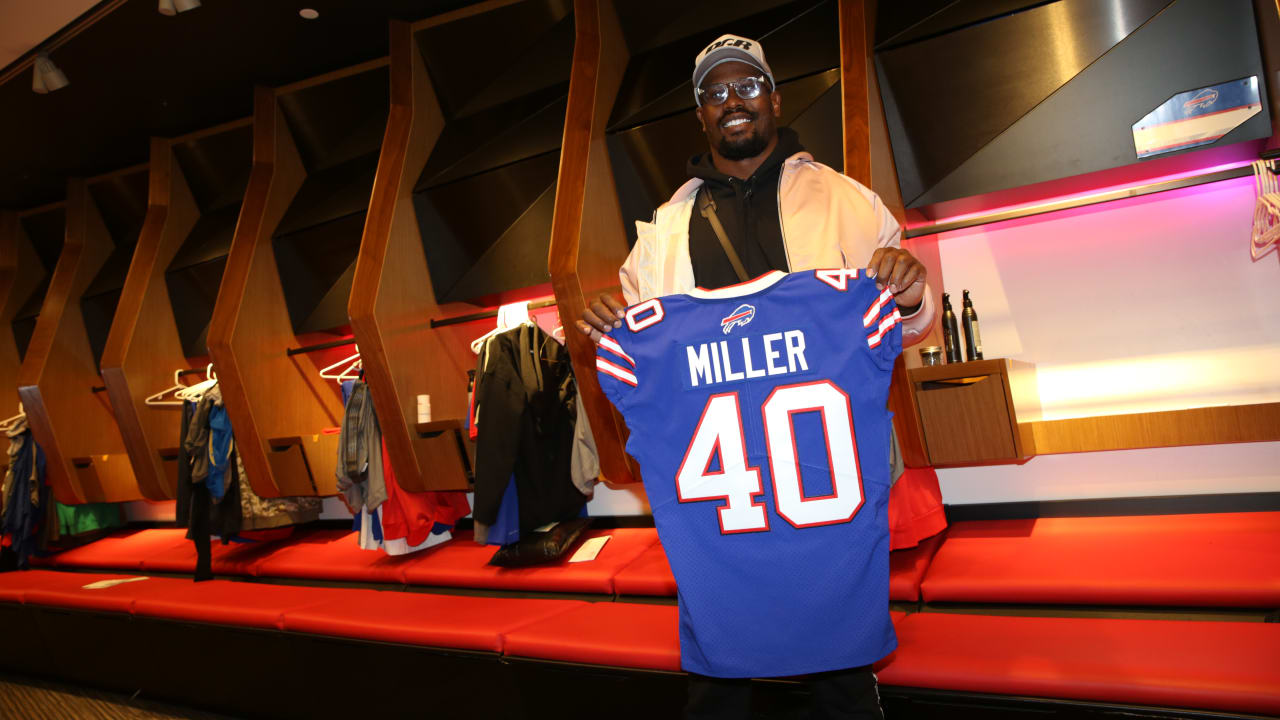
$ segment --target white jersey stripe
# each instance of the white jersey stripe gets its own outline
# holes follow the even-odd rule
[[[870,328],[886,303],[892,298],[892,294],[887,286],[874,303],[872,304],[864,315],[863,322],[865,328]]]
[[[598,356],[596,364],[598,372],[603,372],[610,375],[619,380],[633,386],[638,386],[637,380],[634,374],[627,370]]]
[[[901,322],[901,313],[895,308],[891,313],[882,318],[876,331],[868,335],[868,343],[869,347],[873,348],[878,346],[885,333]]]
[[[600,340],[599,346],[615,355],[629,364],[635,368],[635,362],[622,348],[617,342],[605,334]]]

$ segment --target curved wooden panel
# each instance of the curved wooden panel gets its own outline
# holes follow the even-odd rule
[[[145,404],[144,397],[172,384],[174,370],[186,366],[164,278],[165,270],[197,220],[200,211],[174,158],[171,141],[152,139],[147,213],[102,356],[101,372],[141,494],[149,500],[162,500],[177,497],[172,477],[164,471],[159,449],[176,445],[179,433],[180,407],[151,408]]]
[[[628,247],[605,138],[605,127],[629,58],[612,0],[575,0],[574,7],[576,36],[548,262],[560,316],[567,323],[580,316],[587,299],[602,291],[618,289],[618,270],[626,258]],[[595,437],[603,479],[613,483],[634,483],[639,477],[638,470],[625,451],[625,425],[597,384],[595,366],[595,348],[590,339],[576,332],[567,332],[566,339],[583,403]]]
[[[444,315],[435,298],[412,198],[413,187],[444,127],[443,115],[409,23],[391,23],[391,108],[355,271],[348,311],[388,451],[399,483],[408,490],[467,489],[467,478],[455,441],[448,433],[427,439],[416,431],[416,395],[430,394],[435,419],[466,417],[466,370],[470,365],[451,333],[429,329],[429,319]]]
[[[306,177],[306,170],[279,105],[280,91],[259,87],[255,92],[253,166],[208,333],[208,345],[247,474],[256,493],[264,497],[337,494],[334,475],[337,435],[321,435],[322,429],[340,425],[341,401],[333,386],[319,377],[317,364],[307,355],[286,356],[286,349],[299,343],[291,323],[272,246],[272,236]],[[296,90],[386,64],[383,59],[290,86]]]
[[[58,499],[65,503],[130,501],[142,498],[106,394],[91,391],[100,381],[79,300],[113,249],[112,240],[84,180],[72,180],[68,186],[66,238],[43,303],[38,322],[18,375],[19,390],[34,437],[46,454],[49,480]]]
[[[0,212],[0,420],[17,414],[18,398],[16,391],[20,360],[13,332],[10,328],[15,315],[39,282],[41,275],[32,269],[40,265],[29,240],[21,229],[17,214],[12,212]]]
[[[840,68],[843,119],[844,173],[877,193],[901,224],[905,215],[892,154],[871,51],[875,24],[876,0],[839,0]],[[910,467],[929,466],[918,413],[907,376],[905,353],[896,361],[891,386],[889,405],[894,414],[893,420],[905,464]],[[938,274],[930,277],[932,287],[941,287],[940,264]],[[923,260],[932,274],[936,267]]]

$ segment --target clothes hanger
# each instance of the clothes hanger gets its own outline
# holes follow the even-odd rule
[[[217,377],[213,367],[213,363],[209,363],[206,369],[206,380],[178,391],[174,393],[175,397],[182,400],[190,400],[194,402],[198,402],[208,390],[218,383]]]
[[[478,355],[483,347],[485,342],[491,337],[524,324],[533,322],[529,316],[529,301],[521,301],[500,306],[497,318],[497,326],[471,342],[472,352]]]
[[[319,374],[321,378],[334,380],[340,383],[348,379],[353,379],[357,376],[351,373],[362,367],[361,362],[361,356],[357,347],[357,352],[350,356],[319,370]],[[342,366],[342,368],[336,375],[333,371]]]
[[[166,395],[186,388],[187,386],[180,382],[181,370],[175,370],[174,375],[174,384],[167,388],[144,399],[145,404],[151,406],[182,406],[185,402],[181,400],[160,400]]]
[[[20,401],[18,406],[19,414],[1,421],[0,422],[0,432],[6,432],[8,431],[19,422],[26,419],[26,415],[22,404]]]

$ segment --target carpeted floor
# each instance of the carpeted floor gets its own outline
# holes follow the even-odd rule
[[[70,686],[39,679],[0,674],[0,720],[236,720],[229,716],[192,709],[156,701],[82,687]]]

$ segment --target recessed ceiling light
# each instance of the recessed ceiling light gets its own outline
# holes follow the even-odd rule
[[[299,11],[299,15],[304,19],[313,20],[319,18],[319,13],[317,10],[310,8],[304,8]]]

